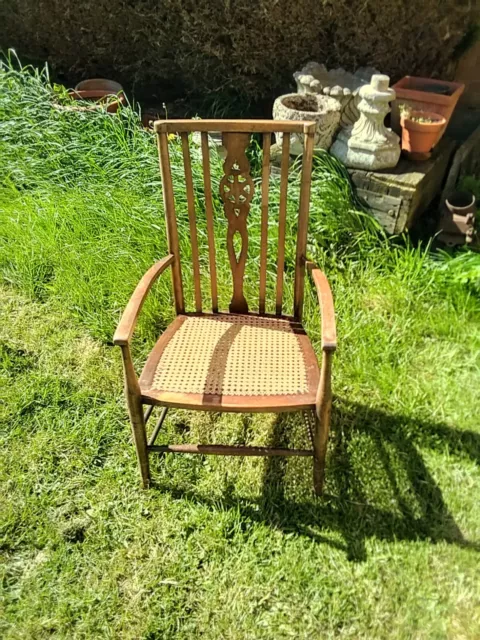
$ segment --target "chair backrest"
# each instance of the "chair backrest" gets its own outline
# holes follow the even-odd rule
[[[192,259],[196,312],[202,312],[202,301],[199,252],[189,133],[200,132],[201,146],[211,293],[212,311],[218,313],[218,300],[213,208],[208,132],[221,132],[226,155],[223,167],[224,175],[220,182],[220,195],[228,225],[226,245],[233,279],[233,293],[229,307],[231,313],[247,313],[249,309],[244,293],[244,281],[248,242],[247,219],[255,186],[251,176],[246,151],[252,133],[263,134],[263,153],[261,187],[260,255],[258,312],[265,315],[265,305],[267,274],[267,236],[268,232],[271,135],[275,132],[283,133],[281,164],[280,198],[278,214],[278,241],[275,304],[275,314],[281,317],[284,285],[285,246],[290,140],[291,134],[303,137],[303,155],[298,212],[293,300],[293,317],[301,320],[303,305],[307,238],[310,197],[310,190],[315,124],[310,122],[263,120],[169,120],[155,122],[155,132],[157,133],[169,251],[176,257],[172,266],[176,314],[185,312],[179,242],[169,152],[169,134],[180,134],[182,146]],[[236,234],[240,235],[241,249],[236,255],[234,241]]]

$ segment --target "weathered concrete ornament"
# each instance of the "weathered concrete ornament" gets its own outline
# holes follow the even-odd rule
[[[341,130],[329,152],[344,163],[347,167],[370,170],[376,170],[394,167],[398,162],[400,154],[399,136],[383,125],[385,117],[390,110],[389,103],[395,99],[395,91],[389,87],[389,77],[385,75],[374,74],[369,85],[365,85],[359,90],[360,101],[358,105],[360,116],[353,126]]]
[[[276,99],[273,108],[273,119],[278,120],[315,121],[316,125],[314,149],[329,149],[332,143],[333,138],[339,126],[341,106],[340,102],[333,98],[321,95],[307,94],[285,94]],[[303,151],[303,135],[291,134],[290,155],[300,155]],[[278,144],[282,144],[283,134],[279,133],[275,136]]]
[[[300,71],[295,72],[293,76],[297,85],[297,93],[302,94],[309,93],[326,95],[338,99],[342,106],[340,126],[346,128],[352,125],[359,118],[358,103],[360,99],[358,94],[361,87],[370,82],[372,75],[381,73],[376,69],[372,67],[362,67],[351,73],[342,68],[329,69],[324,65],[310,60]]]

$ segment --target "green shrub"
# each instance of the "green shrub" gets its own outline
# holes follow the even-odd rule
[[[171,0],[153,3],[136,0],[112,3],[105,0],[57,1],[13,0],[1,3],[0,22],[3,26],[2,47],[16,47],[20,54],[48,60],[55,72],[66,74],[72,83],[84,77],[113,77],[130,86],[142,87],[155,96],[161,105],[166,93],[179,95],[189,91],[208,98],[209,105],[226,92],[247,98],[273,97],[292,83],[292,73],[310,59],[349,69],[363,65],[373,65],[395,79],[407,74],[428,76],[449,75],[452,55],[478,14],[476,4],[449,0],[426,0],[422,3],[397,0],[382,4],[372,0],[266,0],[226,2]],[[237,118],[243,114],[236,102]]]

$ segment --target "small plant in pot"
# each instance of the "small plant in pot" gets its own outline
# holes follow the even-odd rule
[[[402,150],[408,153],[411,158],[415,160],[427,160],[430,156],[431,149],[433,148],[439,139],[446,121],[445,117],[432,112],[410,110],[406,105],[400,105],[402,136]]]

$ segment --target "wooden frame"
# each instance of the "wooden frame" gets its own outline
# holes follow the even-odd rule
[[[150,268],[139,282],[123,314],[114,337],[114,343],[122,348],[126,397],[143,485],[150,485],[149,456],[150,452],[258,456],[312,456],[314,488],[318,495],[322,492],[331,408],[331,374],[333,354],[336,348],[336,332],[332,293],[325,275],[306,259],[311,174],[315,124],[307,122],[256,120],[174,120],[156,122],[169,254]],[[199,444],[158,446],[155,442],[169,407],[175,407],[207,411],[264,412],[304,411],[313,418],[309,424],[313,449],[295,449]],[[280,353],[291,353],[285,367],[294,375],[294,362],[297,362],[296,381],[290,392],[288,375],[275,392],[277,381],[259,371],[257,384],[268,386],[268,393],[229,390],[235,382],[223,380],[233,344],[244,344],[255,352],[257,343],[238,342],[239,335],[268,336],[268,345],[281,344]],[[141,308],[154,282],[170,266],[177,318],[162,335],[150,355],[140,378],[136,376],[130,350],[130,344]],[[228,224],[227,247],[233,279],[233,292],[228,313],[219,313],[208,134],[221,131],[227,153],[224,164],[224,176],[220,184],[220,194]],[[186,345],[185,337],[175,342],[182,333],[198,326],[205,336],[209,330],[225,338],[213,338],[212,367],[217,378],[201,384],[202,393],[196,387],[184,388],[187,383],[183,379],[179,387],[155,386],[158,376],[169,370],[165,358],[176,358],[175,344]],[[261,199],[260,260],[258,313],[250,311],[243,292],[243,284],[248,241],[246,220],[255,186],[245,152],[251,133],[263,133],[263,153]],[[293,316],[283,314],[283,296],[290,134],[303,136],[304,149],[295,262]],[[186,313],[176,215],[169,156],[168,136],[172,133],[179,134],[183,153],[194,283],[195,313]],[[269,161],[270,137],[273,132],[283,132],[275,309],[275,315],[265,313],[270,166]],[[200,132],[211,287],[211,313],[203,310],[194,190],[188,136],[189,132]],[[302,324],[305,270],[308,266],[317,292],[321,313],[322,353],[320,368]],[[162,413],[148,442],[145,427],[155,405],[162,405]],[[233,237],[238,234],[242,246],[238,255],[233,251]],[[225,367],[218,382],[219,366]],[[217,345],[224,343],[217,355]]]
[[[188,119],[186,120],[175,120],[155,121],[153,130],[157,133],[211,132],[236,132],[259,133],[273,133],[277,132],[294,133],[305,133],[316,130],[313,122],[282,121],[278,120],[217,120],[206,119],[196,120]]]

